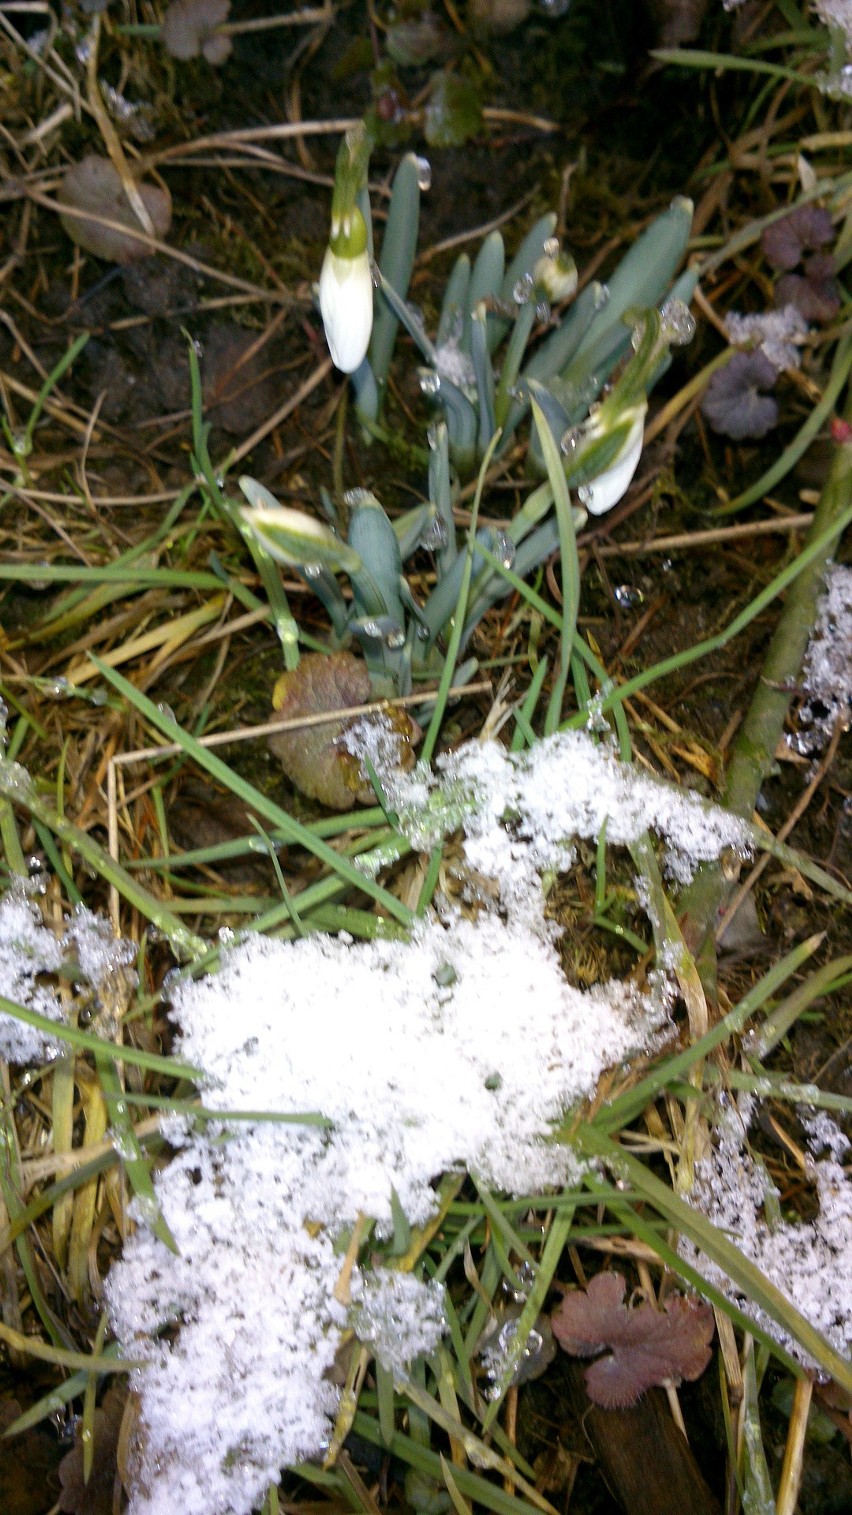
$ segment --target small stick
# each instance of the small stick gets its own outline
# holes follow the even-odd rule
[[[813,1391],[812,1381],[807,1376],[795,1379],[793,1404],[776,1503],[776,1515],[795,1515],[802,1474],[803,1458],[809,1410]]]
[[[230,36],[261,31],[280,27],[297,26],[307,26],[324,23],[333,19],[333,9],[329,4],[320,8],[303,10],[288,14],[222,23],[214,28],[214,35],[225,35]]]

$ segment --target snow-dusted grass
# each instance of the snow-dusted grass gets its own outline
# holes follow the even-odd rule
[[[381,771],[381,753],[370,751],[399,831],[415,849],[430,852],[459,830],[471,885],[462,905],[439,899],[406,939],[360,941],[317,933],[292,942],[254,935],[225,949],[217,972],[173,983],[170,1010],[183,1063],[203,1070],[201,1097],[222,1120],[169,1115],[162,1124],[175,1153],[156,1178],[156,1195],[137,1194],[132,1212],[139,1224],[106,1282],[109,1317],[125,1356],[145,1363],[132,1374],[141,1403],[130,1515],[249,1515],[285,1467],[321,1458],[336,1430],[342,1353],[353,1332],[404,1391],[414,1360],[434,1354],[449,1330],[451,1305],[430,1259],[416,1246],[400,1270],[398,1231],[430,1225],[442,1174],[470,1175],[483,1193],[540,1194],[582,1185],[591,1161],[552,1135],[565,1115],[593,1094],[602,1075],[656,1049],[670,1028],[672,987],[659,970],[643,985],[612,980],[581,992],[563,976],[558,928],[546,917],[546,880],[571,866],[579,837],[623,846],[655,831],[664,872],[682,882],[701,860],[747,850],[748,832],[734,817],[642,774],[586,735],[562,732],[515,756],[494,742],[468,743],[435,767],[401,777]],[[824,1171],[833,1196],[830,1232],[789,1227],[767,1246],[758,1216],[760,1184],[750,1180],[742,1210],[741,1162],[701,1169],[695,1199],[724,1229],[740,1223],[743,1249],[784,1290],[785,1257],[825,1271],[848,1256],[851,1206],[837,1153]],[[81,978],[92,984],[129,959],[94,916],[77,914],[60,941],[39,922],[34,901],[18,891],[0,909],[7,995],[58,1019],[62,1001],[42,975],[56,973],[72,952]],[[833,1286],[810,1320],[843,1351],[846,1325]],[[750,1302],[695,1248],[687,1260],[747,1310]],[[10,1040],[9,1051],[35,1057],[43,1048]],[[757,1321],[786,1346],[791,1338],[758,1314]],[[562,1247],[556,1247],[542,1291],[542,1300]],[[229,1111],[261,1112],[234,1122]]]
[[[810,1127],[808,1169],[819,1202],[816,1216],[809,1223],[781,1217],[778,1194],[762,1165],[748,1149],[748,1129],[758,1109],[752,1096],[745,1096],[722,1112],[712,1150],[697,1165],[690,1202],[733,1238],[741,1249],[842,1355],[849,1355],[852,1340],[852,1186],[843,1165],[848,1161],[849,1144],[837,1127],[824,1113],[803,1122]],[[814,1368],[793,1338],[750,1302],[715,1263],[690,1242],[681,1240],[681,1254],[736,1304],[749,1311],[779,1343]]]
[[[360,943],[318,935],[291,944],[253,938],[227,953],[219,974],[179,987],[172,1006],[182,1058],[204,1069],[207,1108],[321,1112],[328,1129],[266,1122],[201,1132],[170,1122],[178,1154],[157,1181],[158,1200],[179,1249],[177,1257],[141,1227],[107,1283],[112,1321],[126,1354],[149,1359],[137,1380],[142,1398],[145,1455],[132,1515],[164,1515],[168,1509],[246,1515],[284,1464],[319,1456],[328,1441],[338,1396],[327,1378],[349,1318],[334,1289],[342,1263],[335,1245],[365,1215],[375,1222],[377,1238],[391,1234],[397,1202],[411,1225],[426,1225],[435,1209],[434,1179],[458,1169],[502,1192],[538,1192],[576,1181],[580,1167],[569,1146],[547,1141],[562,1114],[592,1092],[601,1074],[652,1043],[666,1021],[667,991],[661,980],[645,992],[616,980],[583,992],[568,985],[560,966],[556,929],[545,919],[541,871],[569,866],[572,836],[596,836],[605,822],[614,843],[634,840],[651,824],[665,838],[665,856],[679,877],[724,847],[745,845],[739,823],[635,772],[586,736],[564,733],[514,758],[496,743],[469,743],[432,773],[421,769],[408,779],[383,775],[401,830],[426,851],[461,824],[467,864],[495,881],[495,901],[473,920],[448,907],[416,927],[410,940]],[[414,1357],[432,1351],[441,1333],[441,1287],[380,1269],[354,1278],[354,1326],[397,1377]]]
[[[52,1021],[63,1021],[63,1006],[59,992],[45,976],[64,971],[69,989],[80,984],[96,988],[108,973],[132,964],[136,951],[128,942],[115,942],[107,921],[81,906],[74,912],[64,929],[58,935],[42,922],[32,888],[17,882],[0,899],[0,997],[23,1005]],[[0,1057],[11,1063],[34,1062],[56,1051],[57,1044],[45,1033],[7,1014],[0,1014]]]

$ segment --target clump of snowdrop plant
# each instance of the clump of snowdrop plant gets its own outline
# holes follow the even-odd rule
[[[409,694],[415,682],[442,681],[451,655],[456,684],[470,679],[475,660],[457,663],[482,615],[521,578],[565,545],[588,515],[610,510],[627,490],[641,456],[648,389],[667,365],[670,346],[690,340],[694,324],[685,303],[695,284],[691,273],[670,287],[691,227],[692,203],[679,198],[636,242],[607,286],[592,284],[568,307],[579,286],[576,265],[555,237],[556,216],[546,215],[528,233],[508,267],[501,235],[486,237],[472,266],[465,255],[456,262],[447,285],[434,343],[406,298],[416,249],[420,193],[428,183],[427,164],[409,153],[394,178],[380,261],[371,267],[373,237],[366,177],[372,142],[363,123],[346,134],[338,153],[328,246],[317,291],[330,353],[339,369],[352,375],[357,411],[368,429],[376,424],[399,325],[404,326],[426,360],[420,384],[439,410],[428,431],[431,453],[428,502],[392,521],[373,492],[354,490],[337,507],[323,494],[327,522],[281,505],[261,483],[247,476],[239,482],[249,506],[241,511],[242,528],[266,558],[296,570],[323,603],[332,627],[329,667],[316,655],[289,663],[273,693],[273,706],[289,721],[364,705],[372,699]],[[477,522],[465,540],[458,538],[453,513],[454,476],[480,471],[474,516],[478,517],[486,461],[500,451],[531,409],[536,418],[528,452],[533,468],[547,479],[532,491],[505,530]],[[296,787],[338,809],[372,796],[369,773],[352,756],[346,723],[328,730],[306,757],[305,739],[274,738],[273,746]],[[421,603],[402,568],[418,548],[433,552],[436,584]],[[417,731],[397,712],[382,733],[397,745],[400,767],[410,767]],[[565,486],[578,488],[578,504],[571,509]],[[352,592],[346,597],[336,576],[348,576]],[[348,650],[357,644],[363,663]]]
[[[250,506],[242,511],[242,523],[274,560],[296,571],[323,603],[332,625],[332,651],[358,644],[367,665],[373,697],[410,693],[413,681],[439,678],[444,668],[444,651],[460,601],[467,564],[466,541],[458,534],[453,516],[448,427],[440,421],[430,429],[429,500],[392,521],[373,492],[353,489],[344,497],[345,521],[325,491],[322,496],[328,523],[280,504],[263,485],[246,476],[239,483]],[[547,483],[533,490],[505,530],[483,524],[471,544],[470,571],[459,650],[463,652],[485,611],[512,589],[500,566],[525,577],[557,550],[559,541],[551,487]],[[435,584],[423,603],[419,603],[403,569],[418,548],[433,553]],[[456,671],[456,682],[471,676],[477,664],[470,659]],[[348,576],[352,597],[344,596],[337,575]],[[585,520],[585,511],[574,509],[575,528]]]
[[[692,220],[692,202],[680,197],[641,234],[607,284],[590,282],[577,297],[577,266],[555,237],[556,216],[550,212],[535,223],[508,264],[502,235],[495,231],[484,240],[473,262],[463,253],[450,271],[434,339],[427,334],[421,313],[406,300],[416,248],[420,194],[428,184],[428,165],[409,153],[394,178],[380,261],[374,268],[375,292],[367,286],[372,230],[366,172],[371,143],[363,125],[348,133],[339,153],[332,207],[332,233],[320,282],[320,303],[330,350],[337,365],[352,375],[358,414],[369,430],[378,418],[398,328],[402,324],[421,354],[420,385],[446,424],[451,462],[461,476],[472,476],[489,449],[504,450],[536,397],[562,450],[568,486],[585,489],[584,506],[595,515],[611,509],[625,493],[640,457],[647,390],[665,369],[667,348],[690,339],[694,326],[686,307],[695,287],[695,274],[689,271],[671,284],[686,247]],[[608,390],[609,381],[632,345],[643,361],[629,363],[630,385]],[[645,342],[649,312],[662,305],[665,315],[651,350]],[[531,460],[544,473],[542,452],[533,444]]]

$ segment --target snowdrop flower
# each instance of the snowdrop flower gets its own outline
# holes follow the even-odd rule
[[[346,374],[354,372],[366,356],[372,330],[373,316],[373,287],[364,217],[356,205],[341,220],[333,218],[330,238],[319,279],[319,302],[327,342],[335,366]]]
[[[631,482],[639,462],[643,446],[645,405],[638,408],[625,441],[615,459],[602,473],[592,480],[580,486],[577,496],[590,515],[602,515],[611,509],[621,500]]]

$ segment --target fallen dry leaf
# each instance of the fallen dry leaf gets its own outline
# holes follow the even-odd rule
[[[78,1426],[74,1448],[64,1457],[59,1467],[59,1476],[62,1488],[58,1509],[66,1515],[112,1515],[117,1474],[117,1448],[127,1394],[126,1385],[114,1382],[107,1391],[100,1407],[95,1411],[93,1431],[93,1461],[88,1484],[83,1480],[83,1446]]]
[[[227,35],[216,34],[215,29],[227,20],[230,10],[230,0],[174,0],[165,12],[160,34],[162,43],[171,56],[180,60],[187,60],[202,54],[208,63],[214,66],[222,64],[232,52],[232,41]]]
[[[270,736],[269,745],[296,788],[329,808],[344,811],[352,808],[354,802],[374,804],[375,794],[361,762],[345,744],[366,726],[376,728],[376,734],[394,743],[394,758],[404,770],[412,768],[415,758],[413,746],[420,731],[402,709],[392,707],[372,715],[339,719]],[[297,668],[280,676],[273,693],[273,709],[284,719],[297,719],[368,703],[373,695],[367,667],[350,653],[341,652],[330,655],[310,654],[303,656]]]
[[[572,1356],[588,1357],[610,1349],[609,1355],[600,1357],[584,1373],[589,1398],[606,1409],[630,1407],[651,1386],[698,1378],[710,1361],[710,1344],[713,1333],[713,1316],[711,1308],[680,1295],[669,1296],[662,1311],[646,1302],[634,1307],[624,1306],[625,1279],[615,1271],[599,1273],[585,1291],[579,1290],[566,1294],[551,1319],[554,1335],[562,1348]]]
[[[150,250],[146,242],[129,233],[144,231],[127,198],[118,173],[110,160],[95,154],[90,154],[67,170],[57,194],[59,204],[127,227],[128,233],[72,214],[60,214],[60,220],[69,237],[86,251],[111,262],[126,265],[148,256]],[[151,184],[139,184],[137,188],[150,217],[156,238],[163,239],[169,230],[172,215],[171,198],[167,190]]]

